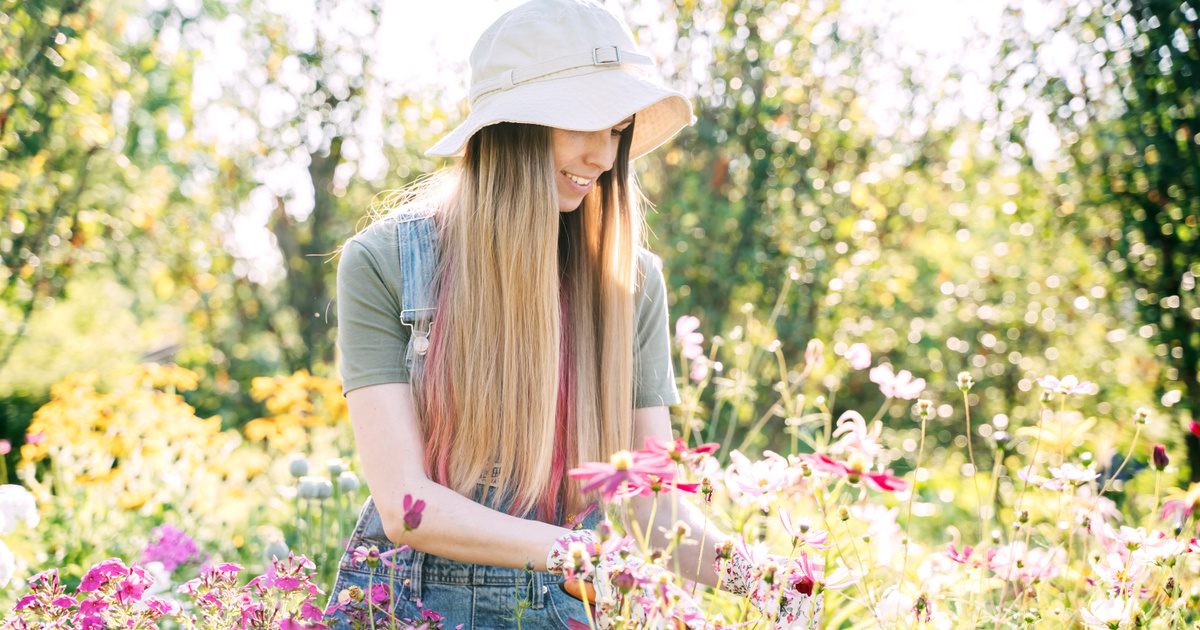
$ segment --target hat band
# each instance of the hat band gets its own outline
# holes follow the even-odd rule
[[[470,90],[470,100],[472,104],[486,96],[499,91],[503,91],[546,76],[583,67],[595,66],[600,67],[627,64],[653,65],[653,60],[647,56],[613,46],[594,47],[590,52],[570,55],[540,63],[508,70],[496,77],[479,81]]]

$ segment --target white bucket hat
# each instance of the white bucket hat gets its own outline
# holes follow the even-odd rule
[[[468,118],[426,152],[426,156],[460,156],[468,139],[482,127],[501,122],[529,123],[577,131],[598,131],[615,125],[633,114],[637,115],[629,158],[639,158],[662,144],[694,121],[690,102],[683,94],[665,87],[653,76],[653,60],[637,51],[632,34],[623,21],[593,0],[532,0],[504,14],[481,35],[470,56],[471,78]]]

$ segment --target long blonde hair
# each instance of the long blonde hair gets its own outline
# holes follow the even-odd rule
[[[425,442],[425,465],[430,478],[471,498],[482,475],[490,481],[494,464],[501,470],[491,505],[522,516],[536,506],[543,521],[577,513],[590,501],[563,477],[578,462],[606,460],[611,453],[632,446],[634,295],[637,250],[644,233],[638,190],[628,165],[633,124],[622,133],[613,169],[601,175],[576,212],[559,213],[550,128],[505,122],[483,128],[471,138],[459,163],[431,183],[400,194],[404,206],[425,203],[436,207],[440,254],[435,284],[437,309],[424,368],[411,376]]]

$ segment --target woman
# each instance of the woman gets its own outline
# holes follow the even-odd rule
[[[642,215],[629,161],[654,149],[692,121],[687,98],[657,84],[622,20],[590,0],[533,0],[500,17],[480,38],[471,55],[470,116],[427,154],[459,157],[455,167],[402,196],[398,209],[349,240],[343,248],[337,282],[341,371],[363,473],[373,496],[361,513],[331,596],[326,622],[347,628],[363,591],[371,591],[400,618],[418,620],[426,609],[444,616],[445,627],[510,628],[550,628],[588,619],[582,603],[560,588],[569,543],[584,541],[593,553],[601,511],[565,474],[584,461],[601,461],[650,437],[672,438],[667,406],[678,402],[671,362],[666,297],[658,259],[642,248]],[[715,549],[692,545],[679,552],[686,578],[716,585]],[[752,563],[736,553],[724,581],[727,590],[750,596],[757,585]],[[694,628],[704,625],[687,595],[679,591],[678,616]],[[419,528],[406,527],[406,494],[425,502]],[[698,538],[705,520],[682,502],[676,509]],[[383,550],[383,562],[352,551],[373,546]],[[710,529],[706,540],[720,542],[727,537]],[[634,506],[648,514],[649,499]]]

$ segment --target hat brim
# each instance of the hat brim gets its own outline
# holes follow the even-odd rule
[[[635,113],[636,121],[630,152],[631,160],[641,157],[663,144],[694,121],[690,101],[680,93],[657,84],[623,68],[614,68],[585,74],[547,79],[520,85],[488,96],[472,110],[466,120],[426,151],[427,156],[451,157],[461,154],[469,138],[482,127],[502,122],[526,123],[578,131],[598,131],[615,125]]]

